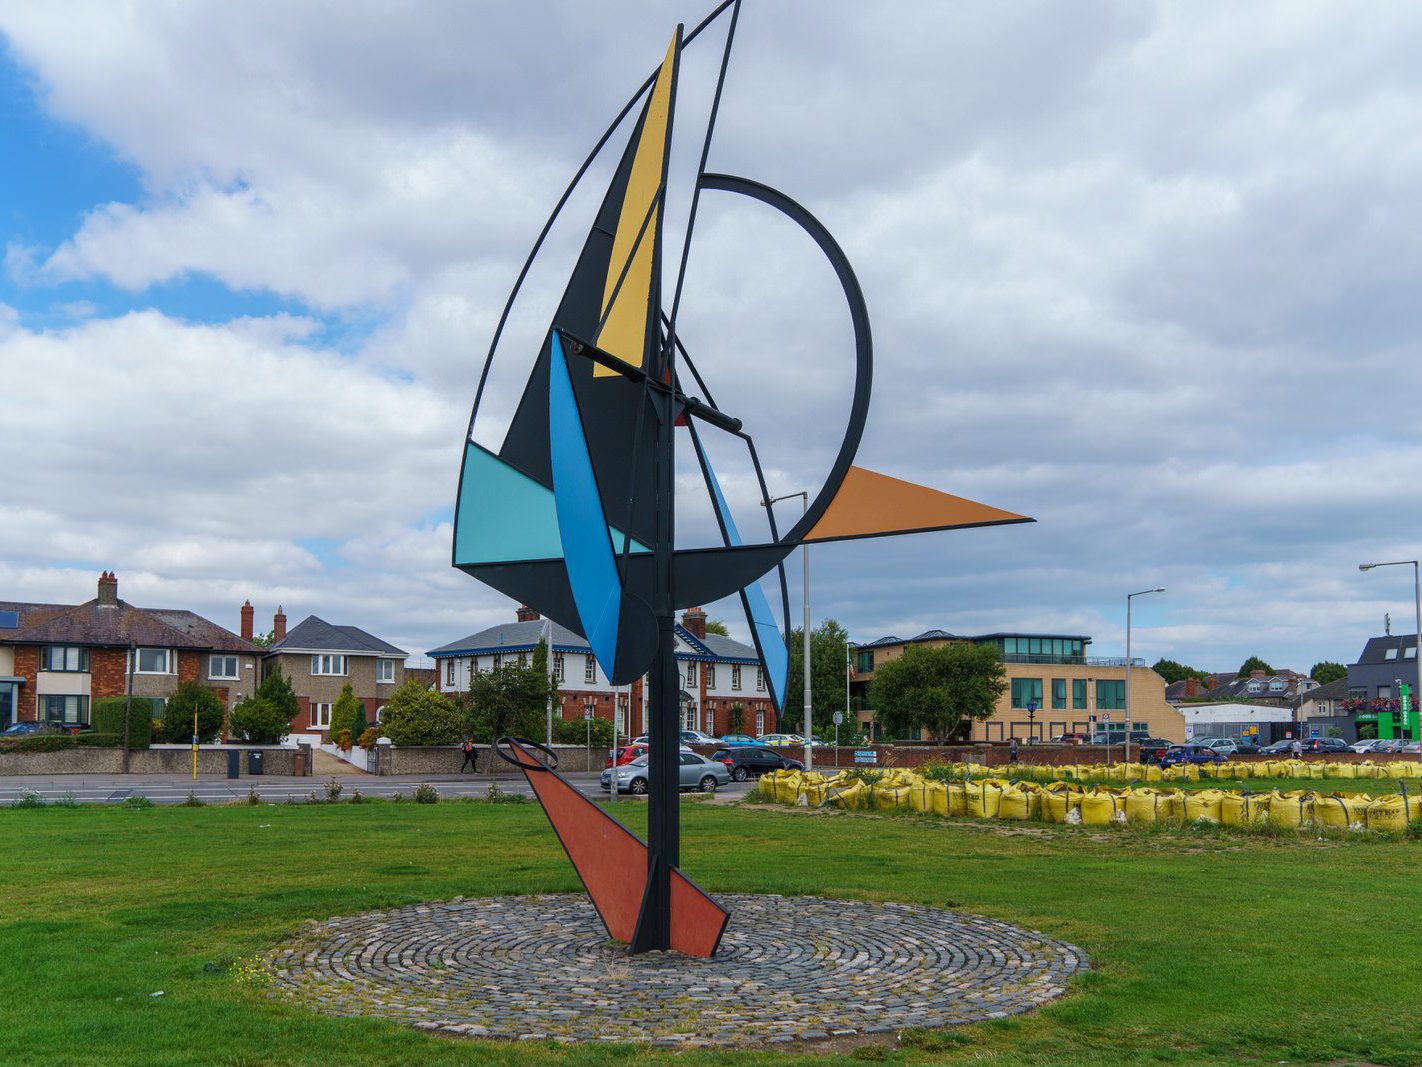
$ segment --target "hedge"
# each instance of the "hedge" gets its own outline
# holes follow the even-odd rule
[[[91,703],[91,724],[95,733],[113,735],[121,739],[124,733],[124,718],[128,697],[101,697]],[[149,747],[152,737],[152,704],[147,698],[133,697],[132,702],[133,707],[129,731],[129,747],[133,749]]]
[[[48,734],[0,741],[0,751],[9,752],[51,752],[80,747],[121,747],[121,736],[109,733],[88,732],[76,735]]]

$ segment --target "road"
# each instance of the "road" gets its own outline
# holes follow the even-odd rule
[[[83,803],[121,803],[132,796],[142,796],[157,804],[179,804],[192,795],[210,805],[245,801],[254,788],[264,802],[285,802],[289,796],[301,803],[313,793],[325,800],[328,777],[246,776],[236,779],[214,776],[132,775],[37,775],[0,778],[0,806],[12,805],[27,791],[36,792],[48,803],[70,799]],[[336,776],[342,787],[342,799],[348,799],[355,788],[365,796],[388,798],[401,791],[407,798],[420,783],[433,784],[442,798],[483,797],[494,783],[506,793],[530,796],[531,791],[522,775],[373,776],[355,773]],[[595,799],[605,798],[596,773],[583,772],[564,775],[585,795]],[[732,797],[743,796],[752,783],[730,783],[720,794]],[[644,800],[623,795],[618,802],[640,803]]]

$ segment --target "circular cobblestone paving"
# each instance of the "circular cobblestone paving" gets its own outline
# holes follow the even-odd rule
[[[733,915],[715,959],[705,960],[668,952],[628,956],[624,947],[610,942],[590,902],[580,894],[453,900],[307,923],[296,942],[276,948],[269,956],[276,992],[324,1013],[387,1017],[426,1029],[473,1037],[627,1040],[683,1045],[779,1042],[975,1022],[1027,1011],[1062,994],[1070,976],[1088,965],[1079,948],[1001,922],[921,906],[759,895],[731,895],[718,898]]]

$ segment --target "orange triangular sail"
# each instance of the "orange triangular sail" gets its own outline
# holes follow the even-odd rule
[[[809,542],[878,536],[933,530],[1030,522],[1031,518],[851,465],[829,507],[802,540]]]

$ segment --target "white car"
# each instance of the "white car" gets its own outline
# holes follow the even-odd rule
[[[1351,751],[1361,754],[1375,751],[1382,752],[1392,752],[1394,747],[1391,741],[1376,738],[1361,740],[1350,746]]]
[[[1232,755],[1238,752],[1239,748],[1237,744],[1233,739],[1227,738],[1217,738],[1199,742],[1203,747],[1207,747],[1223,755],[1228,756]]]

